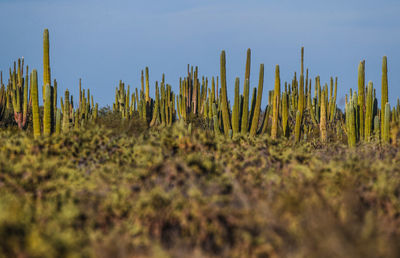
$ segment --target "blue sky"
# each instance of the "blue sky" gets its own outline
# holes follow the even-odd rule
[[[305,46],[305,64],[309,69],[312,77],[320,74],[322,83],[328,82],[330,76],[339,76],[338,105],[342,104],[348,89],[357,87],[357,67],[360,60],[366,59],[366,81],[372,80],[380,97],[382,55],[388,55],[389,99],[393,105],[400,93],[400,0],[369,0],[303,1],[273,0],[269,1],[253,0],[244,1],[232,0],[153,0],[141,1],[115,0],[111,1],[99,0],[0,0],[0,70],[6,71],[18,57],[24,56],[26,63],[38,70],[42,79],[42,33],[44,28],[49,28],[50,33],[52,78],[56,78],[59,84],[59,97],[67,87],[75,97],[78,93],[78,79],[82,78],[84,87],[90,89],[99,105],[111,105],[114,99],[114,89],[120,79],[134,87],[140,87],[140,71],[149,65],[152,85],[165,73],[167,82],[177,91],[179,76],[185,76],[187,64],[198,65],[201,76],[219,75],[219,56],[222,49],[226,50],[227,62],[228,90],[232,98],[234,77],[240,77],[242,90],[247,47],[252,49],[252,63],[251,86],[256,86],[258,79],[259,63],[265,63],[264,106],[267,99],[267,90],[273,89],[275,64],[280,64],[281,82],[290,81],[295,71],[300,71],[300,47]]]

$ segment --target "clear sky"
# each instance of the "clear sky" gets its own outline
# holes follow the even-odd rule
[[[67,87],[76,97],[78,92],[78,79],[82,78],[84,87],[90,89],[99,105],[112,105],[115,87],[120,79],[134,87],[140,87],[140,70],[149,65],[152,85],[150,94],[154,94],[154,81],[161,80],[162,73],[166,73],[166,80],[177,92],[179,77],[186,75],[187,64],[198,65],[200,74],[207,76],[219,75],[219,58],[221,50],[226,50],[229,97],[233,97],[234,77],[240,77],[242,90],[245,65],[246,49],[252,48],[252,63],[251,86],[256,86],[258,79],[259,63],[265,63],[264,106],[267,99],[267,90],[273,89],[275,64],[280,64],[281,82],[290,81],[295,71],[300,71],[300,47],[305,46],[305,64],[312,76],[320,75],[323,83],[328,82],[330,76],[339,76],[338,104],[342,107],[344,96],[350,87],[357,89],[357,67],[360,60],[366,59],[366,81],[372,80],[380,97],[382,56],[388,55],[389,100],[393,105],[400,93],[400,0],[353,0],[317,1],[305,0],[299,1],[277,0],[143,0],[0,0],[0,70],[6,71],[18,57],[24,56],[26,64],[38,69],[40,81],[42,77],[42,33],[44,28],[48,28],[50,32],[52,78],[56,78],[59,86],[59,97]]]

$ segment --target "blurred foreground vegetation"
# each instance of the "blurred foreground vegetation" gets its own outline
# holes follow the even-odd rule
[[[118,114],[103,109],[96,124],[87,124],[86,128],[50,137],[33,138],[31,132],[14,129],[0,130],[0,257],[400,257],[400,153],[397,147],[372,143],[361,144],[354,148],[348,148],[346,141],[323,144],[317,138],[296,144],[293,138],[272,140],[268,135],[252,138],[236,136],[231,139],[216,135],[210,130],[199,129],[201,120],[189,128],[181,122],[165,128],[154,127],[150,128],[139,120],[122,120]]]

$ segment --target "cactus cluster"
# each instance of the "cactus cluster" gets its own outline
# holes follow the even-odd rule
[[[61,99],[61,110],[57,106],[57,81],[55,80],[51,83],[49,43],[49,32],[45,28],[43,36],[43,71],[44,69],[42,91],[43,109],[39,105],[38,74],[35,68],[29,74],[29,68],[24,66],[24,59],[22,58],[15,62],[13,68],[10,68],[8,83],[6,87],[3,83],[3,75],[1,72],[0,85],[0,120],[4,114],[8,110],[12,111],[15,122],[22,131],[28,128],[28,122],[32,124],[33,137],[37,138],[42,135],[47,136],[54,134],[59,134],[61,131],[66,132],[73,126],[77,129],[84,121],[91,120],[96,120],[98,112],[98,104],[94,105],[93,98],[87,89],[87,98],[80,88],[80,100],[78,109],[74,110],[73,105],[73,97],[69,98],[69,93],[68,88],[65,92],[65,100]]]
[[[162,74],[162,79],[159,87],[157,80],[155,84],[155,100],[149,96],[149,70],[146,66],[146,92],[144,92],[144,87],[143,70],[142,73],[142,86],[139,94],[137,87],[131,95],[130,93],[130,88],[129,84],[126,90],[125,83],[120,81],[115,93],[115,101],[113,104],[113,111],[119,113],[122,119],[133,119],[138,118],[146,122],[150,126],[160,125],[165,126],[170,126],[176,119],[177,110],[175,108],[175,94],[173,93],[171,85],[165,83],[165,76]]]
[[[391,111],[388,99],[387,57],[383,57],[382,68],[382,92],[380,106],[372,82],[365,83],[365,61],[360,62],[358,68],[358,92],[351,90],[346,99],[344,113],[336,106],[337,98],[338,78],[331,77],[329,83],[321,84],[320,77],[309,78],[309,72],[304,63],[304,49],[302,46],[300,62],[300,77],[295,71],[292,79],[288,82],[281,83],[280,67],[276,64],[274,89],[268,92],[268,103],[263,109],[262,104],[264,85],[264,65],[260,64],[258,83],[257,87],[250,88],[250,79],[251,49],[247,50],[243,88],[241,93],[239,76],[235,79],[233,102],[228,99],[229,86],[227,82],[226,64],[227,60],[225,50],[220,53],[220,75],[210,79],[199,75],[199,68],[188,65],[187,76],[179,79],[179,93],[175,95],[170,84],[166,84],[164,73],[160,82],[156,81],[154,99],[150,95],[149,67],[141,71],[141,88],[132,89],[121,80],[115,90],[115,101],[112,108],[123,120],[140,119],[150,126],[170,126],[179,119],[190,125],[194,119],[204,120],[208,129],[226,137],[268,135],[273,139],[284,138],[299,142],[317,135],[322,143],[347,138],[348,146],[354,146],[359,142],[379,141],[383,143],[397,143],[397,133],[400,121],[400,102]],[[43,109],[39,108],[38,74],[34,68],[30,74],[28,66],[24,67],[24,59],[19,59],[10,70],[7,86],[3,85],[3,73],[0,79],[0,118],[2,119],[8,110],[12,112],[16,124],[23,130],[31,123],[34,136],[57,134],[79,128],[89,121],[96,121],[98,117],[98,104],[94,102],[89,89],[82,89],[82,81],[79,79],[79,101],[76,109],[68,88],[61,100],[61,107],[57,108],[57,80],[51,81],[49,32],[46,28],[43,35]]]

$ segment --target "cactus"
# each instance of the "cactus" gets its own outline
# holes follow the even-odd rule
[[[288,136],[288,124],[289,110],[288,101],[288,97],[286,92],[283,92],[282,97],[282,124],[283,136],[286,137]]]
[[[228,135],[231,128],[229,111],[227,95],[226,74],[226,62],[225,51],[222,51],[220,58],[220,63],[221,83],[221,106],[223,121],[223,127],[225,136],[229,136]]]
[[[358,72],[358,99],[359,119],[359,130],[360,138],[363,139],[365,138],[365,122],[364,113],[366,108],[365,103],[365,89],[364,91],[365,85],[365,62],[364,60],[359,63]]]
[[[322,101],[321,104],[320,125],[320,129],[321,141],[323,142],[327,142],[327,117],[326,106],[325,101]],[[325,97],[325,92],[323,91],[321,96],[323,100]]]
[[[264,64],[260,64],[259,82],[258,87],[258,93],[255,107],[254,112],[250,129],[250,136],[255,136],[257,132],[258,128],[259,119],[261,107],[262,96],[264,79]]]
[[[77,129],[75,130],[79,129],[80,123],[79,111],[77,109],[75,113],[74,124],[74,129]]]
[[[382,138],[384,143],[389,143],[390,135],[390,105],[388,102],[385,104],[385,108],[384,123],[384,129],[383,136]]]
[[[349,147],[354,147],[356,143],[356,127],[355,114],[356,112],[354,108],[354,99],[352,98],[349,99],[351,100],[347,103],[346,108],[346,117],[347,131],[348,143]]]
[[[245,81],[243,92],[243,99],[242,112],[241,127],[241,131],[242,133],[246,133],[248,132],[249,122],[249,81],[247,78]]]
[[[300,137],[301,123],[301,114],[299,110],[297,110],[296,114],[295,131],[295,141],[296,143],[300,141]]]
[[[23,73],[23,59],[18,59],[18,68],[16,68],[16,64],[14,61],[14,68],[12,72],[10,71],[11,86],[10,93],[11,93],[12,105],[14,113],[14,120],[18,125],[19,129],[24,129],[26,125],[27,120],[28,106],[28,91],[29,87],[28,67],[27,68],[25,79],[24,80]]]
[[[380,120],[378,115],[375,115],[374,120],[374,132],[375,140],[378,141],[379,141],[380,133]]]
[[[59,109],[57,109],[56,116],[56,121],[55,134],[58,135],[60,134],[61,130],[61,110]]]
[[[276,139],[277,138],[278,124],[278,110],[279,106],[280,88],[280,74],[279,65],[276,65],[275,74],[275,84],[273,102],[273,116],[272,120],[271,137],[272,139]]]
[[[214,103],[212,104],[213,120],[213,125],[214,131],[218,136],[221,133],[219,128],[219,124],[218,120],[216,104]]]
[[[47,136],[51,135],[52,131],[52,110],[53,104],[51,100],[51,86],[48,84],[47,83],[45,90],[45,95],[46,93],[44,105],[43,125],[43,133],[46,137]]]
[[[372,131],[373,125],[373,83],[370,81],[368,84],[367,92],[366,105],[365,111],[364,134],[365,141],[369,142],[371,138]]]
[[[146,102],[149,102],[150,101],[149,90],[149,68],[147,67],[145,68],[146,78],[146,93],[145,98],[146,96]]]
[[[32,106],[32,111],[33,129],[33,133],[35,138],[36,138],[40,137],[41,133],[40,122],[39,112],[38,93],[38,84],[37,71],[35,68],[32,72],[31,79],[32,86],[31,90]]]
[[[232,130],[234,134],[237,134],[239,131],[239,121],[240,121],[239,117],[240,109],[239,104],[240,100],[239,85],[239,78],[236,78],[235,83],[235,88],[234,103],[232,113]]]
[[[336,112],[336,108],[337,92],[337,85],[338,79],[336,76],[335,81],[335,83],[334,94],[332,102],[330,106],[330,122],[332,123],[334,120]]]
[[[45,99],[43,99],[45,102],[46,93],[46,89],[47,85],[51,85],[51,77],[50,64],[49,45],[49,33],[48,29],[45,29],[43,35],[43,98]]]
[[[298,101],[298,109],[300,112],[300,120],[302,120],[304,109],[304,47],[302,47],[301,50],[301,66],[300,83]]]
[[[381,100],[381,138],[384,139],[385,134],[386,136],[385,129],[385,121],[383,118],[385,117],[386,111],[385,112],[386,107],[385,105],[388,101],[388,87],[387,68],[387,57],[385,56],[383,57],[382,66],[382,81]]]
[[[65,94],[65,99],[63,115],[63,121],[62,130],[63,132],[67,132],[69,131],[70,123],[70,119],[69,115],[70,115],[69,109],[70,111],[69,102],[69,93],[68,89],[66,89]]]

